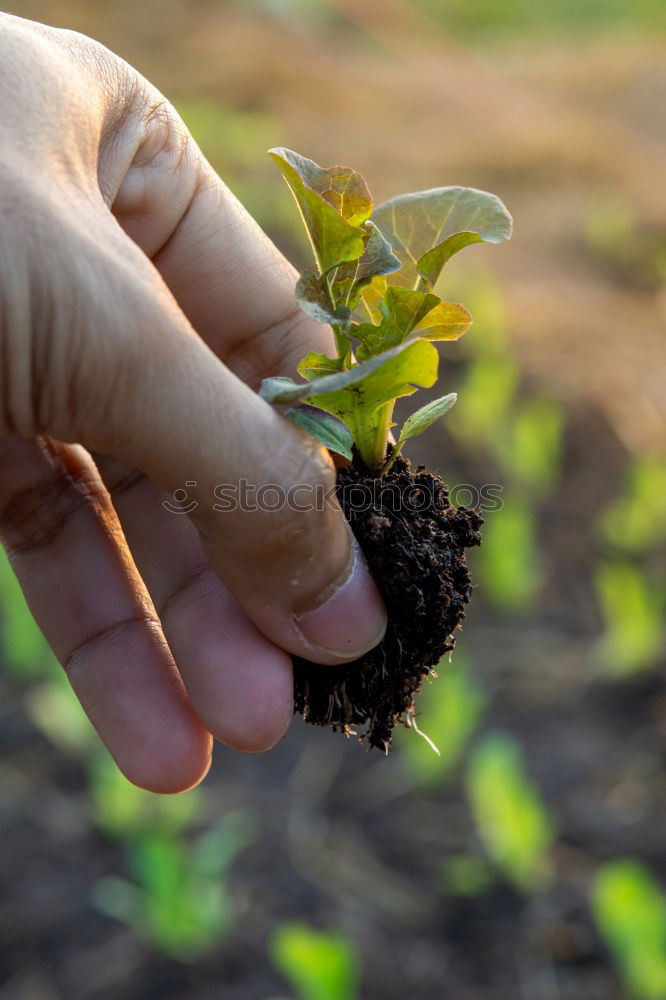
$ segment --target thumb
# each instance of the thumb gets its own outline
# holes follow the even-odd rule
[[[86,281],[76,310],[80,336],[67,380],[70,406],[68,427],[53,420],[44,430],[64,440],[78,440],[89,449],[109,454],[137,468],[177,497],[187,491],[187,511],[198,528],[211,564],[260,630],[283,649],[325,664],[354,659],[380,641],[386,624],[383,604],[335,498],[335,470],[327,452],[305,433],[293,426],[228,370],[195,333],[154,267],[113,222],[113,234],[101,249],[98,234],[92,247],[79,248],[77,260],[87,260]]]

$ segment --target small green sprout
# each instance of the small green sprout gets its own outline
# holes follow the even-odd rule
[[[98,910],[130,927],[139,938],[151,944],[169,957],[185,962],[198,960],[220,943],[232,928],[235,914],[227,880],[228,873],[236,858],[257,836],[253,816],[242,809],[229,813],[214,825],[194,838],[186,838],[170,818],[153,829],[147,829],[128,840],[127,851],[134,876],[132,880],[110,875],[102,877],[93,887],[92,900]],[[160,807],[155,807],[152,815],[158,815]]]
[[[640,860],[633,858],[618,858],[608,862],[600,868],[594,880],[591,896],[592,911],[601,936],[613,954],[618,964],[629,995],[636,1000],[664,1000],[666,996],[666,900],[652,871]]]
[[[264,380],[260,393],[268,401],[292,407],[285,414],[332,450],[351,460],[354,447],[368,471],[379,476],[387,471],[407,440],[423,432],[455,403],[453,392],[429,403],[408,417],[389,456],[388,443],[396,399],[433,386],[437,380],[439,357],[433,341],[457,341],[471,325],[472,318],[463,305],[443,301],[432,291],[447,260],[464,247],[479,242],[498,243],[510,238],[512,223],[508,212],[497,196],[471,188],[447,187],[398,196],[375,209],[365,181],[357,171],[344,167],[325,168],[285,148],[274,148],[269,153],[282,172],[297,202],[314,254],[316,270],[303,273],[296,287],[296,297],[305,314],[332,327],[337,356],[311,353],[297,366],[305,384],[281,376]]]
[[[360,993],[360,961],[357,950],[351,941],[341,934],[333,931],[319,931],[299,922],[282,923],[275,931],[270,942],[271,956],[276,967],[292,987],[300,1000],[358,1000]]]
[[[486,734],[476,747],[469,761],[466,776],[466,789],[480,838],[488,854],[510,883],[523,892],[532,893],[547,886],[552,874],[549,854],[554,838],[553,825],[538,789],[526,773],[523,753],[517,741],[507,732],[496,731]]]

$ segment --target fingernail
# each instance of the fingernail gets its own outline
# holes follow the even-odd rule
[[[381,641],[386,630],[387,618],[383,601],[368,569],[358,543],[352,539],[352,564],[348,575],[319,607],[294,617],[294,623],[306,645],[312,649],[312,658],[316,660],[318,653],[343,661],[353,660],[374,647]]]

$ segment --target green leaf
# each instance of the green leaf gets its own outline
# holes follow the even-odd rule
[[[331,168],[327,171],[317,166],[314,162],[287,149],[279,147],[269,150],[269,154],[282,172],[296,200],[309,236],[320,272],[325,273],[343,262],[357,261],[365,251],[364,231],[357,225],[368,217],[371,202],[362,195],[358,181],[344,174],[345,168]],[[346,219],[342,214],[342,210],[348,215]],[[329,199],[337,203],[335,208]],[[349,171],[350,176],[356,172]]]
[[[503,506],[487,518],[484,530],[483,544],[475,560],[477,569],[486,598],[504,614],[513,614],[530,607],[536,599],[543,580],[543,571],[535,509],[528,499],[519,492],[510,493],[506,491],[503,496]]]
[[[349,168],[337,166],[323,169],[319,168],[317,174],[313,176],[310,184],[340,215],[346,221],[355,226],[360,226],[368,220],[371,214],[373,205],[371,196],[364,179],[360,173]]]
[[[297,371],[301,376],[309,381],[313,381],[326,375],[332,374],[343,370],[343,357],[331,358],[327,355],[314,352],[310,352],[297,366]]]
[[[407,418],[401,430],[397,448],[406,441],[422,433],[449,410],[456,403],[457,393],[450,393],[431,402],[420,408]]]
[[[423,339],[416,339],[397,346],[364,362],[355,364],[351,368],[300,385],[287,378],[264,379],[260,392],[263,398],[278,404],[288,404],[306,400],[341,419],[349,428],[357,448],[367,467],[375,472],[384,464],[387,438],[395,399],[415,393],[417,387],[430,387],[436,382],[439,357],[433,344]]]
[[[413,326],[412,332],[434,341],[454,341],[459,339],[469,328],[473,322],[472,317],[468,311],[462,304],[441,301]]]
[[[379,324],[382,319],[381,305],[389,286],[387,276],[376,276],[363,288],[360,299],[355,309],[354,319],[359,322],[369,321],[374,324]]]
[[[339,933],[317,931],[302,923],[286,923],[277,928],[272,938],[270,950],[273,962],[295,991],[300,1000],[357,1000],[359,993],[359,960],[355,947]]]
[[[281,159],[298,175],[302,183],[318,194],[346,221],[355,226],[359,226],[370,217],[373,205],[371,196],[364,179],[360,173],[350,168],[339,166],[323,168],[310,159],[284,147],[277,147],[268,151],[275,161]]]
[[[363,224],[367,240],[364,253],[358,261],[341,265],[331,273],[330,280],[332,296],[336,302],[343,302],[352,310],[356,308],[363,290],[373,278],[392,273],[400,268],[401,262],[395,255],[390,244],[375,224],[369,220]]]
[[[212,826],[202,832],[189,846],[188,867],[191,875],[207,880],[220,879],[226,875],[237,856],[258,838],[257,824],[253,813],[244,808],[237,808],[228,812]]]
[[[548,855],[554,836],[554,830],[538,789],[525,772],[523,755],[520,746],[510,734],[498,731],[486,735],[477,746],[470,760],[466,776],[466,787],[479,835],[489,855],[517,888],[530,893],[544,886],[552,874]]]
[[[380,306],[380,310],[383,321],[380,328],[384,326],[387,330],[394,329],[398,335],[404,338],[421,324],[429,314],[441,301],[437,296],[427,292],[410,290],[405,288],[395,287],[389,287]]]
[[[297,401],[303,388],[302,384],[296,382],[292,379],[288,377],[277,376],[267,378],[262,381],[259,391],[260,397],[270,403],[288,403]],[[295,395],[292,394],[296,391]]]
[[[591,898],[593,914],[601,935],[617,961],[629,993],[638,1000],[663,1000],[666,995],[666,900],[652,871],[641,860],[630,858],[619,858],[606,863],[600,868],[594,880]]]
[[[285,416],[308,433],[327,449],[341,455],[351,461],[352,455],[353,437],[348,427],[339,419],[332,414],[307,404],[300,404],[286,412]]]
[[[311,402],[343,420],[351,430],[355,444],[366,466],[372,471],[379,471],[384,465],[388,435],[394,403],[397,398],[413,394],[418,387],[430,387],[436,382],[439,357],[433,345],[425,340],[414,340],[354,367],[365,371],[364,379],[322,395],[320,390],[323,383],[341,376],[332,376],[312,384],[314,391]],[[370,372],[366,368],[379,358],[388,358]]]
[[[432,289],[445,263],[451,256],[466,246],[479,242],[498,243],[510,238],[512,229],[511,217],[500,199],[489,193],[471,188],[457,187],[443,187],[396,197],[375,209],[372,217],[390,243],[404,266],[391,277],[390,284],[413,288],[420,276]]]
[[[348,322],[351,316],[351,310],[345,305],[334,306],[332,302],[326,275],[320,276],[312,272],[304,272],[297,283],[295,291],[297,301],[302,311],[316,321],[321,323],[336,324]]]
[[[655,667],[663,656],[666,634],[664,623],[664,588],[636,561],[626,557],[603,560],[595,571],[595,586],[605,625],[604,632],[598,641],[596,651],[600,664],[607,673],[619,676],[627,676]]]
[[[361,342],[362,347],[358,353],[359,358],[366,358],[401,343],[414,332],[429,340],[457,340],[472,324],[472,317],[462,305],[444,302],[431,293],[398,287],[389,287],[379,307],[381,320],[378,325],[360,324],[351,331]]]
[[[359,260],[357,279],[364,279],[392,273],[402,267],[399,259],[394,253],[391,245],[374,222],[368,220],[362,225],[368,236],[364,254]]]
[[[260,387],[260,396],[270,402],[281,404],[290,404],[309,399],[312,403],[317,396],[317,405],[330,409],[320,402],[320,398],[331,396],[356,386],[373,375],[377,374],[377,384],[387,380],[408,381],[414,376],[415,385],[430,387],[436,379],[438,359],[437,350],[425,340],[416,340],[409,343],[401,344],[349,369],[325,376],[312,383],[297,383],[288,377],[276,377],[265,379]],[[410,387],[409,392],[399,393],[386,399],[408,394],[415,390]],[[359,395],[366,395],[365,390],[359,389]]]
[[[333,375],[310,384],[312,403],[335,414],[345,421],[352,414],[357,414],[362,419],[364,414],[369,416],[375,409],[402,396],[410,395],[419,387],[430,387],[436,382],[439,358],[435,347],[426,340],[415,340],[392,349],[337,375]]]
[[[610,546],[626,551],[645,552],[666,541],[666,504],[655,504],[654,498],[666,496],[666,455],[655,452],[636,456],[632,460],[625,474],[626,478],[622,492],[602,513],[599,526],[603,538]]]

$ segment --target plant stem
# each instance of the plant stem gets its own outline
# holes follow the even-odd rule
[[[369,421],[367,414],[359,413],[360,420],[355,421],[354,438],[357,449],[364,463],[370,472],[381,474],[385,462],[389,431],[391,426],[394,404],[393,400],[376,409]]]
[[[350,338],[348,334],[349,324],[344,325],[340,324],[332,324],[334,335],[336,351],[339,358],[344,358],[349,355],[351,344]],[[345,364],[344,366],[345,370],[349,366]]]
[[[400,453],[402,449],[402,442],[398,441],[394,446],[389,459],[385,463],[382,469],[382,476],[388,473],[392,467],[396,459]]]

